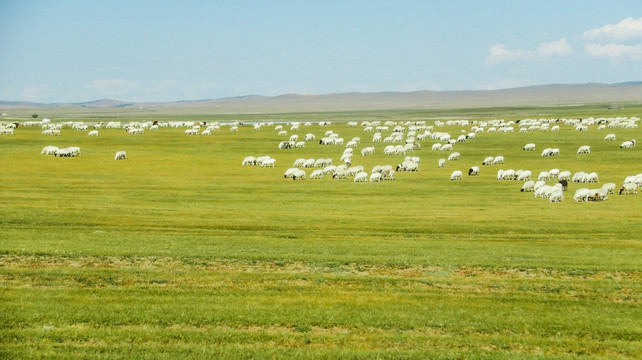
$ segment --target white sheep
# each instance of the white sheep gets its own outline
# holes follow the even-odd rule
[[[517,180],[520,181],[526,181],[531,180],[532,174],[533,173],[529,170],[518,170],[517,172],[516,170]]]
[[[515,180],[517,179],[517,175],[516,171],[512,169],[507,169],[509,170],[504,170],[504,171],[502,175],[502,180]]]
[[[365,157],[365,156],[372,155],[375,153],[375,149],[374,146],[369,146],[371,147],[366,147],[361,150],[361,155]]]
[[[59,149],[58,147],[54,146],[46,146],[42,149],[41,154],[51,155],[55,155],[56,151],[60,150]]]
[[[524,183],[521,189],[521,192],[530,192],[534,191],[534,188],[535,182],[531,180],[529,180]]]
[[[418,168],[419,164],[415,162],[411,161],[403,161],[403,162],[397,165],[396,171],[418,171]]]
[[[88,136],[98,136],[98,134],[99,134],[97,130],[93,130],[88,132]]]
[[[296,168],[289,168],[285,171],[284,176],[284,178],[292,178],[293,174],[300,169]]]
[[[315,169],[310,175],[310,179],[323,179],[324,177],[324,173],[322,169]]]
[[[635,140],[630,140],[632,141],[624,141],[620,146],[621,149],[630,149],[634,147],[635,145]]]
[[[244,158],[242,162],[242,165],[256,165],[256,157],[252,156],[248,156]]]
[[[563,191],[559,189],[555,189],[550,193],[549,198],[549,202],[560,202],[564,200],[564,198]]]
[[[463,180],[463,175],[462,171],[458,170],[456,170],[452,172],[451,177],[450,176],[451,181],[456,180]]]
[[[315,161],[315,159],[311,159],[313,158],[309,159],[308,159],[303,162],[302,167],[306,168],[310,168],[314,167]]]
[[[533,143],[528,143],[523,147],[523,151],[535,151],[536,145]]]
[[[394,178],[395,170],[391,168],[383,168],[381,172],[381,176],[382,180],[395,180]]]
[[[540,188],[547,185],[545,181],[537,180],[539,181],[536,181],[533,187],[534,191],[535,191]]]
[[[438,160],[438,167],[441,168],[445,167],[446,161],[446,159],[442,158]]]
[[[348,174],[346,170],[338,167],[337,166],[332,177],[335,179],[346,179],[348,178]]]
[[[605,141],[615,141],[616,139],[616,135],[612,133],[611,134],[607,134],[604,138]]]
[[[616,188],[616,184],[614,183],[606,183],[602,185],[602,189],[606,191],[608,195],[609,194],[614,194],[615,188]]]
[[[460,159],[460,153],[458,152],[454,152],[450,154],[448,158],[448,161],[456,161]]]
[[[477,166],[473,166],[469,169],[468,174],[469,176],[473,176],[481,174],[480,173],[480,168]]]
[[[118,151],[119,152],[116,152],[114,160],[120,160],[127,159],[127,155],[125,151]]]
[[[578,189],[577,189],[573,197],[574,202],[583,202],[588,201],[590,193],[590,190],[587,188],[580,188]]]
[[[273,158],[270,158],[265,160],[259,165],[262,167],[275,167],[275,161],[277,161]]]
[[[365,172],[365,171],[361,171],[357,173],[354,178],[354,182],[368,182],[368,173]]]
[[[562,180],[571,181],[571,172],[569,171],[561,171],[558,176],[558,180]]]
[[[494,157],[486,157],[482,163],[482,165],[492,165],[494,160]]]
[[[590,152],[590,146],[586,145],[582,146],[580,146],[577,151],[578,154],[589,154]]]
[[[380,172],[373,172],[370,176],[369,182],[380,182],[382,180],[382,176]]]
[[[622,185],[619,191],[619,195],[626,194],[637,194],[637,189],[638,185],[636,183],[628,182]]]
[[[306,179],[306,175],[305,171],[301,169],[298,169],[292,173],[292,179],[295,180],[304,180]]]
[[[550,179],[550,173],[547,171],[541,171],[538,176],[538,180],[547,181]]]

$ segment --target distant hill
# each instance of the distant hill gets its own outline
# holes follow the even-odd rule
[[[0,101],[0,108],[48,108],[67,107],[90,108],[133,108],[148,109],[172,107],[177,108],[193,108],[200,112],[215,113],[287,112],[308,111],[329,111],[428,108],[443,109],[452,108],[473,108],[513,106],[541,106],[621,102],[642,101],[642,80],[612,84],[554,84],[495,90],[432,91],[362,93],[358,92],[314,95],[306,94],[285,94],[277,96],[266,96],[252,95],[214,99],[188,100],[169,102],[153,102],[139,103],[105,99],[88,102],[67,104],[59,103],[48,104],[13,101]]]

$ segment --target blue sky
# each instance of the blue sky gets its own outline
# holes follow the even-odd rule
[[[471,1],[355,1],[241,1],[146,1],[0,0],[0,99],[45,102],[78,102],[106,98],[130,101],[162,101],[219,98],[255,94],[368,92],[389,91],[494,89],[554,83],[611,83],[642,80],[642,1],[638,0]]]

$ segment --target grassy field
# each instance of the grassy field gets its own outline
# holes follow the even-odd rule
[[[522,182],[496,180],[497,169],[561,170],[599,172],[601,183],[614,182],[619,186],[626,176],[642,173],[641,149],[619,150],[622,140],[642,139],[642,129],[614,129],[577,132],[562,124],[560,132],[478,134],[478,138],[455,146],[462,159],[438,169],[437,160],[448,155],[430,150],[434,140],[424,141],[423,149],[408,155],[421,157],[419,173],[397,173],[395,182],[363,183],[333,179],[293,181],[282,176],[297,158],[333,158],[337,164],[344,148],[308,142],[305,149],[279,150],[276,145],[282,140],[271,127],[256,131],[248,124],[231,134],[226,126],[211,136],[185,136],[182,129],[166,128],[136,136],[117,129],[101,129],[98,138],[65,127],[61,137],[44,137],[38,127],[19,127],[13,136],[0,136],[0,359],[208,358],[435,359],[633,359],[642,357],[642,244],[641,195],[615,196],[604,202],[573,203],[572,194],[583,185],[571,183],[565,201],[556,204],[520,191]],[[452,111],[398,111],[204,116],[136,115],[115,111],[75,113],[66,118],[60,110],[38,110],[55,121],[143,121],[156,120],[316,122],[290,134],[337,132],[347,140],[360,135],[362,142],[353,159],[353,165],[398,164],[404,156],[383,156],[384,143],[375,144],[377,154],[363,158],[358,150],[371,144],[372,134],[347,126],[346,121],[428,121],[465,118],[471,120],[642,115],[642,107],[632,105],[614,114],[597,105],[587,107],[472,109]],[[486,156],[504,155],[506,164],[482,167],[480,176],[451,183],[450,172],[479,165]],[[40,155],[45,145],[80,146],[83,154],[75,159]],[[240,166],[247,155],[275,157],[277,168]],[[560,147],[561,157],[542,158],[540,154],[543,147]],[[457,136],[471,127],[448,126],[438,129]],[[113,161],[117,150],[127,150],[128,160]],[[591,145],[592,154],[575,154],[580,145]],[[538,144],[535,153],[520,150],[527,142]],[[602,141],[608,132],[616,133],[618,142]],[[318,126],[319,120],[332,121],[332,126]]]

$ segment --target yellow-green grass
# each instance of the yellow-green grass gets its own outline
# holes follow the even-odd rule
[[[419,173],[397,173],[395,181],[360,184],[334,179],[293,181],[282,176],[297,158],[332,158],[337,164],[344,148],[308,142],[305,149],[281,150],[273,127],[255,131],[247,124],[234,134],[225,127],[211,136],[185,136],[182,129],[167,128],[137,136],[114,129],[102,129],[96,139],[66,127],[61,137],[44,137],[38,128],[18,128],[13,136],[0,136],[0,252],[0,356],[8,358],[419,358],[635,358],[641,356],[640,262],[641,197],[613,195],[605,202],[573,203],[571,194],[579,187],[594,187],[571,183],[564,202],[555,204],[519,191],[521,182],[495,180],[497,169],[561,170],[599,172],[601,182],[621,183],[625,176],[642,173],[640,149],[619,150],[620,141],[642,137],[642,129],[618,129],[580,133],[563,124],[559,133],[478,134],[478,139],[454,146],[462,159],[437,169],[437,160],[449,154],[429,150],[434,140],[423,141],[423,150],[408,154],[422,158]],[[358,150],[371,144],[372,134],[346,125],[345,120],[424,120],[436,117],[477,119],[611,115],[589,107],[549,111],[502,109],[436,114],[418,111],[338,113],[193,116],[183,120],[258,121],[334,121],[330,127],[310,126],[289,134],[336,132],[347,140],[359,135],[363,141],[352,160],[370,170],[374,164],[398,164],[404,156],[383,156],[383,143],[375,144],[377,154],[363,158]],[[481,175],[451,183],[450,172],[480,165],[485,156],[505,155],[506,164],[481,167]],[[45,145],[80,146],[83,154],[75,158],[59,158],[39,154]],[[270,155],[277,159],[277,168],[240,166],[247,155]],[[543,159],[540,154],[543,147],[560,147],[562,156]],[[448,126],[442,129],[456,136],[470,127]],[[117,117],[106,120],[147,121],[153,117]],[[527,141],[538,144],[535,153],[520,150]],[[117,150],[127,150],[129,160],[112,159]],[[592,154],[575,154],[580,145],[591,145]],[[607,132],[617,133],[618,142],[602,141]],[[640,116],[633,107],[624,116]]]

